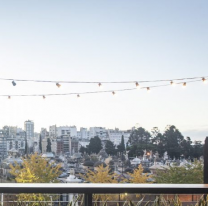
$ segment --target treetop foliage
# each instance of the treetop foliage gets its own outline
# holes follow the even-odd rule
[[[110,172],[112,170],[109,167],[109,166],[104,167],[102,163],[96,170],[97,171],[93,171],[89,170],[88,171],[85,175],[81,175],[84,180],[85,178],[85,181],[93,183],[117,183],[117,180],[114,178],[115,174]]]
[[[131,173],[126,173],[131,177],[128,179],[124,179],[124,182],[135,183],[149,183],[151,182],[147,180],[153,177],[152,176],[147,174],[144,174],[143,172],[143,168],[141,164],[140,164],[137,169],[134,170],[133,174]]]
[[[197,161],[197,160],[192,164],[186,164],[183,166],[170,166],[170,168],[163,171],[157,171],[157,173],[155,177],[156,183],[161,183],[180,184],[203,184],[203,165],[201,161]]]
[[[173,125],[168,125],[164,133],[161,133],[157,127],[154,127],[151,132],[151,134],[143,128],[138,128],[132,131],[132,132],[129,139],[130,146],[126,149],[130,151],[128,152],[129,157],[138,156],[142,156],[144,150],[156,152],[157,151],[158,152],[160,157],[162,157],[167,150],[167,152],[168,156],[172,159],[178,159],[181,157],[193,159],[194,158],[198,158],[203,155],[203,146],[200,141],[195,141],[194,143],[192,142],[190,137],[184,138],[184,137],[178,129]]]
[[[19,183],[42,183],[57,182],[57,178],[60,174],[60,165],[51,164],[45,159],[40,156],[36,153],[32,155],[31,155],[27,158],[23,160],[22,166],[16,163],[14,166],[10,165],[11,170],[10,173],[14,176],[16,181]]]

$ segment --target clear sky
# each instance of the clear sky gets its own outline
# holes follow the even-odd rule
[[[198,76],[208,76],[208,11],[208,0],[176,0],[172,1],[162,0],[142,0],[107,0],[103,1],[93,0],[58,0],[37,0],[33,1],[23,0],[0,0],[0,78],[83,81],[115,81],[167,79]],[[189,136],[193,139],[204,139],[208,134],[208,121],[207,117],[208,105],[208,84],[198,83],[190,84],[184,89],[179,86],[173,87],[155,88],[149,93],[143,90],[137,91],[122,92],[115,97],[111,94],[100,94],[82,95],[79,99],[75,96],[55,97],[49,97],[44,100],[40,97],[13,98],[9,100],[5,97],[0,97],[0,126],[9,125],[23,127],[24,121],[28,119],[35,121],[35,131],[39,131],[41,127],[47,127],[54,124],[60,125],[75,125],[79,127],[102,126],[108,128],[128,129],[135,125],[139,125],[149,130],[157,125],[162,132],[167,125],[173,124],[181,131],[184,136]],[[0,94],[23,94],[56,93],[92,91],[98,90],[98,85],[63,85],[59,89],[53,84],[17,82],[17,87],[13,87],[10,81],[0,81]],[[135,85],[104,85],[104,89],[131,88]]]

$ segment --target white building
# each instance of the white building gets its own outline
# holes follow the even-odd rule
[[[116,127],[113,131],[113,129],[109,129],[108,132],[108,134],[109,140],[113,142],[114,144],[114,145],[118,146],[121,142],[122,136],[122,134],[124,138],[124,142],[125,146],[128,141],[131,133],[130,131],[122,131],[117,128]]]
[[[82,128],[81,126],[80,131],[77,131],[77,137],[80,139],[90,139],[90,131],[87,130],[87,128]]]
[[[56,125],[51,125],[53,126],[49,126],[49,136],[52,138],[56,138],[57,136],[56,137],[57,133],[57,129]]]
[[[107,130],[105,128],[101,127],[90,127],[90,139],[96,137],[94,136],[98,136],[101,140],[108,140]]]
[[[27,143],[29,148],[32,148],[33,147],[34,139],[34,122],[30,120],[28,120],[24,122],[24,129],[26,133]]]
[[[69,135],[71,137],[77,137],[77,130],[76,126],[62,126],[58,127],[55,125],[51,126],[49,128],[49,136],[54,138],[59,137],[63,135]]]
[[[7,151],[14,149],[18,151],[20,154],[24,154],[25,150],[25,132],[23,131],[21,132],[14,134],[16,135],[11,135],[7,136],[6,145]]]

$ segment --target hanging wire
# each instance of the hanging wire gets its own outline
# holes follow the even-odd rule
[[[4,81],[8,81],[30,82],[48,83],[57,83],[55,84],[67,83],[72,84],[70,83],[87,84],[103,84],[101,83],[108,84],[113,84],[134,83],[135,85],[136,81],[138,83],[143,83],[160,82],[164,82],[169,81],[167,82],[176,81],[189,80],[200,79],[202,80],[208,78],[208,76],[203,76],[201,77],[190,77],[174,79],[170,79],[154,80],[148,80],[142,81],[144,80],[137,81],[139,80],[129,81],[59,81],[41,80],[37,80],[19,79],[1,78],[0,79],[0,80]]]
[[[82,92],[76,93],[78,92],[64,93],[46,94],[26,94],[8,95],[0,95],[0,96],[5,97],[5,96],[10,97],[25,97],[38,96],[42,96],[43,98],[47,96],[62,96],[77,95],[77,97],[80,97],[80,95],[89,94],[106,93],[110,93],[115,94],[116,92],[120,92],[136,90],[138,89],[134,87],[134,88],[119,89],[115,90],[96,91]],[[139,89],[143,89],[150,90],[151,88],[155,88],[162,87],[171,86],[171,84],[169,83],[167,84],[159,85],[155,85],[142,87]],[[187,81],[186,84],[191,83],[202,81],[201,79],[199,80],[197,80]],[[177,82],[176,85],[182,84],[183,86],[184,82]]]

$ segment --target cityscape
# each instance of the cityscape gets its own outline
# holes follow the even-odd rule
[[[132,127],[131,129],[123,131],[117,128],[113,129],[107,129],[103,127],[80,128],[79,131],[76,126],[59,126],[53,125],[48,128],[42,128],[39,133],[34,132],[35,124],[31,119],[24,122],[24,128],[20,128],[12,126],[4,126],[0,131],[0,155],[1,153],[0,174],[1,182],[7,183],[20,182],[43,182],[54,181],[60,183],[128,183],[195,183],[203,183],[203,177],[204,143],[200,141],[192,141],[190,137],[184,138],[178,129],[172,125],[167,126],[165,132],[162,134],[156,126],[149,132],[141,127]],[[65,205],[69,202],[76,203],[75,194],[59,196],[59,204]],[[19,199],[24,200],[32,200],[36,201],[43,197],[47,199],[52,197],[45,195],[31,199],[30,196],[21,196],[20,194]],[[4,199],[8,202],[16,200],[13,196],[11,197],[5,195]],[[33,179],[29,176],[28,169],[32,171],[37,179]],[[39,169],[45,163],[45,171],[42,175]],[[98,199],[104,201],[102,194]],[[136,195],[130,197],[137,201]],[[55,174],[50,177],[51,172]],[[193,175],[198,175],[193,179]],[[184,201],[183,196],[180,201]]]
[[[107,0],[103,1],[91,0],[86,1],[58,0],[9,0],[0,2],[0,206],[208,206],[208,123],[207,119],[208,103],[208,75],[207,71],[208,59],[208,0],[176,0],[172,1],[156,0]]]

